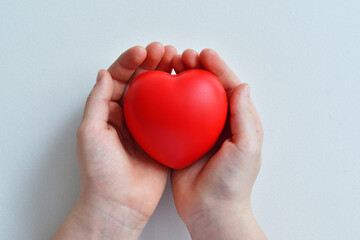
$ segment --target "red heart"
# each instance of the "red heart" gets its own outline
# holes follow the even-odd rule
[[[160,71],[149,71],[137,76],[130,85],[126,94],[124,106],[124,111],[126,123],[132,135],[138,144],[154,159],[166,166],[177,169],[183,168],[193,163],[210,150],[217,140],[224,126],[226,120],[228,103],[225,91],[217,77],[207,71],[198,69],[191,69],[175,75]]]

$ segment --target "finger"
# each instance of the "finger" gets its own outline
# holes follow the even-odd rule
[[[86,102],[83,118],[83,122],[90,123],[94,125],[94,126],[107,127],[108,118],[109,114],[110,103],[114,88],[113,80],[112,80],[111,76],[108,71],[104,70],[100,70],[98,73],[97,81]]]
[[[146,58],[141,65],[139,71],[146,71],[155,70],[159,64],[161,60],[164,55],[165,51],[165,49],[161,43],[157,42],[151,42],[146,48],[147,54]],[[140,72],[137,72],[137,74],[140,74]]]
[[[253,109],[253,113],[256,129],[256,130],[258,137],[259,141],[261,144],[262,146],[264,136],[264,132],[262,123],[256,108],[255,107],[252,101],[251,99],[251,101],[252,105],[254,106]]]
[[[239,79],[232,71],[216,52],[210,49],[204,49],[200,54],[200,61],[204,68],[214,74],[221,82],[224,88],[228,95],[232,95],[231,94],[235,88],[241,84],[241,82]]]
[[[112,64],[108,70],[111,75],[115,81],[114,82],[114,92],[112,98],[113,101],[118,101],[123,94],[127,81],[129,81],[136,70],[143,62],[146,57],[147,52],[144,47],[139,46],[135,46],[122,53],[118,59]]]
[[[253,149],[259,146],[259,141],[256,124],[254,116],[255,108],[250,97],[250,87],[244,83],[235,89],[231,97],[230,102],[230,120],[232,136],[232,141],[240,148],[249,149]]]
[[[126,94],[128,88],[134,78],[138,75],[144,72],[148,71],[155,70],[160,62],[165,52],[165,50],[162,44],[158,42],[151,42],[146,48],[146,53],[147,51],[146,57],[142,64],[138,67],[133,75],[129,81],[128,81],[121,98],[119,102],[122,107],[124,104],[124,97]]]
[[[108,123],[109,123],[115,126],[119,130],[121,130],[124,123],[124,118],[123,111],[120,105],[116,102],[111,102],[110,105],[109,116]]]
[[[200,56],[195,50],[191,49],[188,49],[184,51],[182,55],[182,60],[184,64],[187,68],[194,69],[201,69],[202,67],[200,60]]]
[[[176,73],[179,73],[184,71],[187,70],[187,69],[182,60],[182,55],[179,54],[177,55],[173,58],[172,64],[172,68],[173,67]]]
[[[164,46],[165,52],[159,64],[158,65],[156,70],[163,71],[170,73],[172,72],[172,66],[171,64],[174,57],[176,56],[177,52],[176,48],[170,45]]]

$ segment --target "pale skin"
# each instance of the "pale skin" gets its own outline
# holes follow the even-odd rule
[[[81,181],[81,190],[77,202],[54,236],[53,240],[66,239],[138,239],[146,224],[157,206],[165,187],[168,174],[171,173],[171,183],[176,209],[188,229],[192,239],[252,239],[261,240],[266,238],[251,212],[250,199],[252,188],[260,168],[263,131],[259,117],[251,100],[248,85],[241,82],[225,63],[213,50],[205,49],[199,54],[193,50],[189,49],[178,55],[174,47],[154,42],[145,47],[136,46],[124,52],[108,70],[100,70],[94,87],[87,100],[82,121],[77,132],[77,156]],[[211,72],[218,77],[227,93],[230,107],[229,118],[222,134],[214,148],[201,159],[187,168],[179,170],[171,170],[151,159],[137,144],[127,129],[123,113],[123,101],[128,86],[134,77],[143,72],[153,70],[171,72],[173,68],[177,73],[191,68],[202,68]]]

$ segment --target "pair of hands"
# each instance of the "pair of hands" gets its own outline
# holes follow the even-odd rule
[[[173,46],[164,46],[155,41],[145,48],[136,46],[125,51],[112,65],[108,70],[100,70],[94,87],[87,100],[82,121],[77,133],[77,155],[81,180],[81,191],[78,201],[55,235],[54,239],[137,239],[154,211],[164,190],[169,172],[171,173],[171,185],[177,211],[187,227],[193,239],[266,239],[252,214],[250,206],[250,195],[261,164],[261,151],[263,132],[260,120],[250,97],[249,86],[241,82],[220,57],[213,50],[205,49],[199,54],[190,48],[179,55]],[[173,68],[178,73],[190,68],[202,68],[216,75],[221,82],[228,96],[230,111],[224,130],[216,144],[210,152],[189,167],[178,170],[169,169],[153,160],[142,150],[132,137],[126,126],[123,111],[123,103],[127,88],[132,79],[144,71],[157,70],[171,72]]]

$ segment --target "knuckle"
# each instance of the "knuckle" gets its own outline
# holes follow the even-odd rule
[[[256,142],[252,141],[248,139],[242,139],[239,143],[239,148],[243,149],[241,150],[251,155],[256,155],[260,153],[261,153],[261,145]]]
[[[78,139],[82,138],[84,136],[85,132],[83,125],[80,125],[78,129],[77,128],[77,132],[76,135]]]
[[[93,124],[89,123],[81,123],[77,131],[77,138],[80,140],[88,139],[90,137],[97,134],[98,130],[97,126]]]
[[[85,125],[80,125],[77,131],[77,135],[76,135],[78,140],[81,140],[86,138],[87,132],[84,126]]]
[[[257,127],[256,131],[257,133],[261,138],[262,139],[264,135],[264,130],[262,126],[263,125],[261,125]]]
[[[257,143],[251,143],[253,144],[249,144],[247,149],[250,154],[259,155],[257,154],[261,153],[261,146]]]
[[[91,92],[88,96],[86,100],[86,104],[90,103],[94,101],[95,101],[96,98],[94,92]]]

